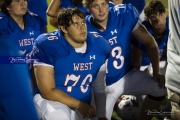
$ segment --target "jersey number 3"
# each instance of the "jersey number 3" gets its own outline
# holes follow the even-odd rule
[[[118,47],[113,48],[111,52],[111,56],[116,59],[113,61],[113,65],[115,69],[121,69],[124,63],[124,57],[122,55],[122,51],[121,47],[118,46]],[[107,70],[106,71],[108,74],[108,68],[106,67]],[[108,59],[106,62],[107,65],[108,61]],[[121,64],[118,64],[119,63]]]

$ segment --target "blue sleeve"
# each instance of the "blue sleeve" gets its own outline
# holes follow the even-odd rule
[[[51,54],[51,50],[49,46],[46,41],[47,40],[47,36],[46,36],[43,34],[39,36],[35,41],[33,46],[32,55],[33,59],[37,60],[37,62],[44,63],[48,64],[53,66],[54,62],[53,63],[53,58]]]
[[[111,46],[108,41],[101,36],[96,34],[90,33],[88,34],[92,34],[92,39],[96,40],[95,41],[93,45],[93,50],[97,52],[98,54],[102,55],[106,55],[108,59],[111,49],[112,49]]]
[[[128,24],[128,26],[132,27],[133,29],[139,19],[139,14],[137,10],[133,5],[129,4],[120,4],[113,7],[115,8],[111,9],[110,8],[111,13],[116,15],[112,15],[114,16],[118,16],[117,17],[111,18],[109,18],[113,20],[111,21],[118,21],[115,19],[123,19],[124,23],[124,24]]]
[[[145,0],[125,0],[125,4],[129,3],[136,7],[136,9],[137,9],[139,13],[141,13],[145,5]]]
[[[35,14],[30,12],[28,12],[26,16],[26,19],[28,23],[29,21],[28,26],[29,24],[31,28],[32,25],[33,29],[40,31],[42,32],[40,33],[44,33],[44,31],[46,24],[44,21],[43,19],[42,21],[42,18]]]
[[[0,119],[5,120],[38,120],[38,117],[35,108],[32,95],[31,93],[30,86],[28,69],[26,64],[0,64],[1,71],[0,74]],[[0,56],[18,56],[18,49],[12,43],[7,40],[0,39],[0,46],[1,44],[0,51]]]
[[[45,23],[47,26],[47,20],[46,11],[48,7],[47,1],[45,0],[30,0],[28,3],[28,7],[30,11],[36,14],[42,18],[42,19]]]
[[[135,7],[131,4],[126,4],[126,9],[124,14],[125,20],[126,21],[128,21],[134,23],[134,27],[139,19],[139,15],[140,15]]]
[[[13,25],[10,19],[11,19],[11,18],[2,13],[0,13],[0,36],[4,38],[7,38],[11,33],[11,31],[14,31],[15,27],[16,26],[12,27]]]

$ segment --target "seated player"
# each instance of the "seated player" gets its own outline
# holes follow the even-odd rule
[[[40,61],[34,63],[35,74],[40,94],[36,94],[34,98],[35,104],[39,107],[42,114],[42,118],[48,120],[69,120],[73,119],[80,120],[84,118],[91,118],[96,117],[100,120],[106,120],[105,115],[105,108],[106,104],[105,93],[105,85],[104,80],[105,74],[100,71],[105,70],[104,63],[109,55],[111,49],[109,43],[103,38],[94,34],[88,33],[87,30],[85,18],[85,14],[77,8],[68,8],[58,14],[58,23],[59,29],[51,33],[43,34],[36,39],[33,51],[34,57]],[[93,88],[96,109],[90,104],[91,100],[91,89]]]

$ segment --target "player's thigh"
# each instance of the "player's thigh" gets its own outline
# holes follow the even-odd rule
[[[136,69],[133,69],[133,70],[129,72],[123,77],[119,80],[113,84],[108,86],[106,86],[106,92],[107,94],[111,94],[115,99],[118,99],[121,95],[125,94],[136,95],[140,95],[148,93],[148,91],[143,91],[143,94],[142,91],[144,84],[148,81],[146,80],[150,81],[151,77],[145,72],[140,71]],[[148,82],[148,86],[150,83],[151,82]],[[149,78],[149,79],[147,78],[148,76]],[[147,87],[147,84],[146,85]]]
[[[53,101],[48,100],[41,97],[41,95],[37,94],[34,97],[34,101],[36,105],[37,105],[40,110],[41,114],[41,118],[44,120],[71,120],[71,109],[67,106],[66,105],[59,102]]]
[[[125,81],[124,84],[124,94],[135,95],[149,95],[149,94],[155,97],[163,96],[166,95],[166,89],[160,89],[157,82],[155,81],[151,75],[146,72],[137,70],[138,69],[134,69],[128,74],[127,74],[124,81]]]
[[[108,86],[107,85],[105,90],[107,95],[108,96],[112,96],[108,99],[112,98],[115,99],[118,99],[120,95],[121,96],[123,94],[124,90],[124,81],[125,83],[124,79],[125,81],[124,77],[122,78],[116,82]]]

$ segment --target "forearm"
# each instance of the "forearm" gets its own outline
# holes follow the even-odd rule
[[[52,26],[58,29],[58,23],[57,18],[51,17],[50,17],[49,21]]]
[[[52,0],[46,12],[48,16],[53,17],[57,17],[59,11],[59,7],[61,2],[61,0]]]
[[[153,45],[148,46],[147,49],[148,53],[152,66],[153,70],[153,74],[160,73],[159,68],[159,54],[157,45],[154,41],[154,43],[151,44]]]
[[[49,99],[47,100],[57,101],[62,103],[68,106],[68,107],[76,109],[79,108],[80,102],[80,101],[70,96],[64,92],[56,88],[55,88],[51,90],[47,92],[47,91],[43,94],[42,94],[44,98]]]

